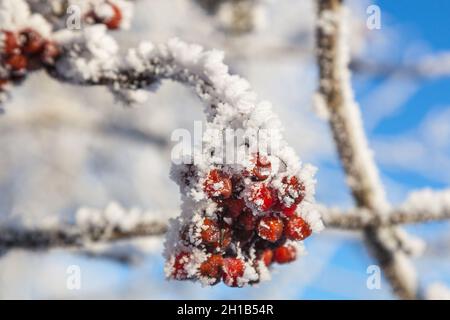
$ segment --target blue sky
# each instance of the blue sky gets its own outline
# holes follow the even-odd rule
[[[450,2],[442,0],[426,1],[413,1],[399,0],[393,1],[382,0],[374,2],[380,6],[382,17],[382,33],[386,27],[397,34],[392,37],[398,41],[392,48],[396,51],[389,51],[389,56],[385,57],[384,62],[390,64],[412,63],[425,55],[440,53],[450,49],[450,39],[447,34],[450,29],[450,22],[448,18],[448,13],[450,9]],[[431,113],[446,110],[450,105],[450,80],[447,76],[434,79],[412,80],[415,89],[393,112],[382,119],[372,128],[368,131],[370,139],[391,139],[398,136],[407,135],[419,127],[426,117]],[[448,185],[448,180],[438,179],[423,172],[415,172],[408,168],[404,169],[381,164],[383,175],[407,187],[416,188],[430,187],[435,188],[442,188]],[[364,101],[371,92],[386,81],[386,77],[376,77],[368,80],[363,89],[356,92],[358,101]],[[369,120],[370,112],[366,112],[362,105],[365,120]],[[359,77],[355,77],[354,82],[358,81]],[[356,88],[361,87],[357,82]],[[410,139],[414,139],[413,134]]]

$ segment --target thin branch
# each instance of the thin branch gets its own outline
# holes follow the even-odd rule
[[[9,249],[18,248],[36,250],[45,250],[50,248],[67,247],[83,247],[88,244],[94,242],[108,242],[128,239],[140,237],[159,236],[165,234],[167,230],[167,224],[159,221],[140,223],[131,230],[126,231],[116,228],[110,231],[109,227],[84,229],[74,226],[70,226],[63,228],[27,229],[22,229],[3,227],[0,228],[0,248]]]
[[[394,209],[387,214],[383,215],[373,215],[368,209],[355,209],[345,212],[335,209],[327,209],[321,210],[323,220],[326,227],[347,230],[362,230],[369,227],[385,227],[398,225],[433,222],[434,221],[443,221],[450,220],[450,208],[443,206],[440,211],[421,210],[413,211],[407,208],[402,207]]]
[[[146,215],[142,215],[133,221],[133,226],[125,229],[122,225],[108,220],[108,211],[119,209],[122,214],[121,222],[128,220],[131,211],[127,211],[113,203],[104,210],[89,209],[84,218],[80,219],[80,209],[77,215],[77,220],[88,219],[92,221],[80,222],[76,225],[47,228],[24,229],[4,226],[0,228],[0,248],[7,249],[18,248],[34,250],[43,250],[58,247],[82,247],[90,243],[102,243],[132,239],[140,237],[149,237],[160,236],[166,233],[168,227],[165,222],[154,220]],[[322,216],[324,224],[329,228],[358,231],[370,228],[385,227],[400,224],[417,223],[446,220],[450,219],[450,210],[444,206],[441,207],[442,211],[438,212],[419,211],[413,212],[403,207],[395,209],[389,214],[384,216],[374,215],[368,210],[363,208],[344,211],[319,205],[318,209]]]

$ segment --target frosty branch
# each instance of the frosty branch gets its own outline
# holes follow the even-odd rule
[[[99,242],[103,243],[145,237],[163,236],[168,229],[167,222],[156,218],[159,214],[148,214],[136,209],[126,210],[113,203],[103,210],[83,209],[78,210],[75,216],[76,224],[64,226],[58,225],[49,227],[29,228],[19,228],[11,226],[0,226],[0,248],[7,249],[20,248],[34,250],[45,250],[57,247],[76,247],[81,248],[90,243]],[[361,231],[369,227],[376,227],[415,223],[423,223],[450,219],[450,191],[436,192],[427,190],[412,193],[407,201],[399,207],[394,209],[384,216],[374,215],[365,209],[353,209],[345,212],[341,210],[319,206],[318,207],[327,228],[354,231]]]
[[[347,177],[347,182],[352,192],[357,207],[366,210],[379,219],[389,213],[389,208],[376,166],[374,161],[364,132],[359,108],[354,98],[351,82],[349,67],[349,55],[345,17],[346,11],[342,0],[318,0],[317,40],[317,60],[319,68],[319,90],[317,99],[322,108],[328,111],[328,118],[340,159]],[[414,268],[408,256],[412,246],[403,232],[395,227],[389,226],[380,228],[371,226],[364,229],[363,233],[370,249],[384,271],[386,277],[399,297],[410,299],[419,298],[417,279]]]
[[[142,237],[161,236],[167,231],[167,223],[157,218],[155,214],[137,209],[126,210],[116,203],[111,203],[105,209],[101,210],[89,208],[80,208],[75,215],[75,225],[65,225],[58,224],[45,227],[31,228],[27,228],[11,226],[0,226],[0,248],[8,250],[18,248],[36,250],[44,250],[61,247],[76,247],[81,248],[96,242],[109,242]]]

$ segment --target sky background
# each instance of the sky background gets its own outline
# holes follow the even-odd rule
[[[170,148],[162,150],[111,134],[102,135],[90,133],[91,127],[130,124],[165,137],[176,127],[192,128],[193,120],[202,119],[197,99],[186,89],[174,84],[164,85],[143,108],[124,110],[100,89],[79,89],[48,81],[44,75],[36,74],[17,90],[0,123],[0,147],[5,156],[0,161],[0,204],[5,219],[18,218],[32,224],[46,217],[70,219],[76,209],[83,205],[101,208],[114,199],[126,207],[136,206],[157,211],[177,211],[178,193],[174,183],[168,180]],[[308,255],[289,266],[275,266],[272,281],[261,284],[258,288],[232,289],[221,284],[212,288],[202,288],[197,284],[164,281],[160,240],[151,239],[142,244],[145,254],[138,256],[139,263],[133,267],[106,258],[94,259],[61,251],[53,251],[47,254],[11,251],[0,260],[0,298],[67,298],[228,299],[394,299],[384,279],[379,290],[366,289],[367,267],[374,263],[357,234],[328,230],[305,241]],[[159,42],[175,35],[185,40],[223,49],[232,70],[248,78],[256,92],[273,103],[286,129],[286,137],[303,159],[318,167],[317,202],[348,209],[353,205],[326,124],[312,112],[312,96],[316,87],[317,73],[312,53],[313,8],[310,1],[287,0],[270,6],[266,28],[252,35],[234,39],[218,35],[215,17],[208,17],[189,1],[139,0],[131,32],[121,32],[115,36],[127,47],[144,38]],[[356,98],[360,103],[366,130],[390,201],[395,204],[403,202],[410,191],[424,188],[447,189],[450,178],[450,77],[444,76],[418,79],[398,72],[383,75],[357,71],[353,77]],[[412,65],[432,56],[450,51],[449,1],[355,1],[349,1],[353,14],[352,51],[358,60],[397,67]],[[450,284],[450,250],[449,223],[434,223],[408,227],[408,231],[426,240],[428,248],[423,256],[414,260],[422,286],[438,281]],[[300,46],[302,54],[268,58],[258,49],[284,42]],[[69,292],[65,286],[67,266],[79,265],[82,271],[82,290]],[[366,7],[375,3],[381,8],[381,30],[365,29]],[[43,115],[49,114],[60,122],[43,129],[30,126]],[[126,243],[119,250],[131,250]]]

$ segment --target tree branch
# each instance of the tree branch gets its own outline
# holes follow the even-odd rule
[[[411,208],[406,205],[392,209],[388,214],[380,215],[375,215],[370,212],[372,211],[362,208],[358,209],[354,209],[344,212],[340,210],[331,208],[321,208],[320,210],[324,223],[327,227],[348,230],[362,230],[369,227],[373,228],[409,224],[433,222],[434,221],[443,221],[450,220],[450,207],[445,204],[447,203],[436,203],[434,208]]]
[[[140,223],[131,230],[126,231],[115,228],[111,231],[108,227],[102,228],[93,228],[85,230],[72,226],[64,228],[42,229],[23,229],[0,227],[0,248],[7,249],[18,248],[36,250],[43,250],[60,247],[83,247],[92,242],[108,242],[140,237],[159,236],[165,234],[167,230],[167,224],[162,222],[154,221],[155,222]]]
[[[349,51],[347,47],[344,18],[345,10],[341,0],[318,0],[317,43],[317,60],[319,68],[319,88],[317,100],[326,107],[329,122],[337,148],[340,159],[347,177],[347,182],[350,188],[358,208],[366,209],[374,215],[383,215],[388,212],[389,208],[376,166],[364,132],[359,108],[355,100],[351,84],[349,66]],[[400,237],[396,228],[379,228],[370,226],[364,230],[364,235],[368,245],[384,272],[396,293],[399,297],[409,299],[417,297],[415,273],[403,271],[413,269],[411,263],[402,250],[405,237]]]

